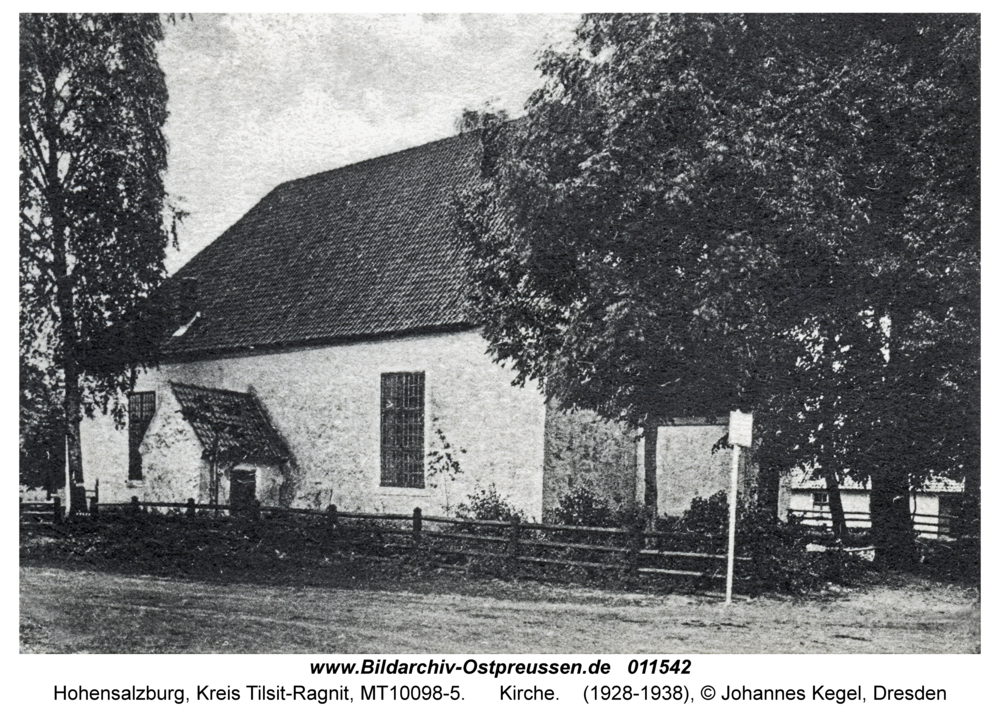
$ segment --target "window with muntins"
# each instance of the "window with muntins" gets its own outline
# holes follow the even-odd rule
[[[424,372],[409,373],[382,373],[381,380],[381,486],[424,488]]]
[[[130,481],[142,481],[142,461],[139,449],[143,438],[153,416],[156,407],[155,392],[136,392],[129,395],[129,472],[128,477]]]

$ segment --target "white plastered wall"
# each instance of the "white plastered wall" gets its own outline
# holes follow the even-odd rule
[[[528,516],[541,519],[545,408],[543,399],[535,387],[513,388],[510,373],[490,360],[485,342],[475,330],[165,365],[141,377],[135,389],[157,391],[157,400],[170,393],[168,380],[244,392],[253,388],[290,448],[294,460],[287,469],[288,494],[295,506],[324,508],[331,503],[346,511],[409,512],[418,505],[426,515],[450,511],[479,485],[495,484],[497,491]],[[380,486],[380,408],[381,374],[388,372],[425,372],[425,454],[441,443],[436,429],[443,433],[463,471],[454,478],[429,477],[422,490]],[[87,423],[84,433],[85,475],[89,485],[100,476],[102,501],[127,501],[128,432],[114,429],[108,418],[99,417]],[[104,499],[119,494],[125,499]]]

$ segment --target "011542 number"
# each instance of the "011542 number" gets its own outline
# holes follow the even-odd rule
[[[632,659],[628,665],[628,674],[690,674],[691,661],[686,659],[682,660],[658,659],[646,659],[642,660]]]

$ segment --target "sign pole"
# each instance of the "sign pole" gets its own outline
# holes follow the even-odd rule
[[[730,414],[729,427],[729,442],[733,447],[729,504],[728,548],[725,605],[731,605],[735,552],[735,538],[738,492],[739,466],[741,447],[750,447],[752,443],[752,426],[753,414],[733,410]]]
[[[731,605],[734,568],[736,515],[738,488],[739,464],[741,449],[740,444],[733,445],[731,476],[731,484],[729,496],[728,552],[727,557],[726,591],[725,600],[726,605]]]

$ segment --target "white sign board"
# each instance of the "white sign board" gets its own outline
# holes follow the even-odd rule
[[[737,445],[745,447],[750,447],[752,443],[752,430],[753,414],[736,411],[730,412],[729,427],[729,443],[732,445]]]

